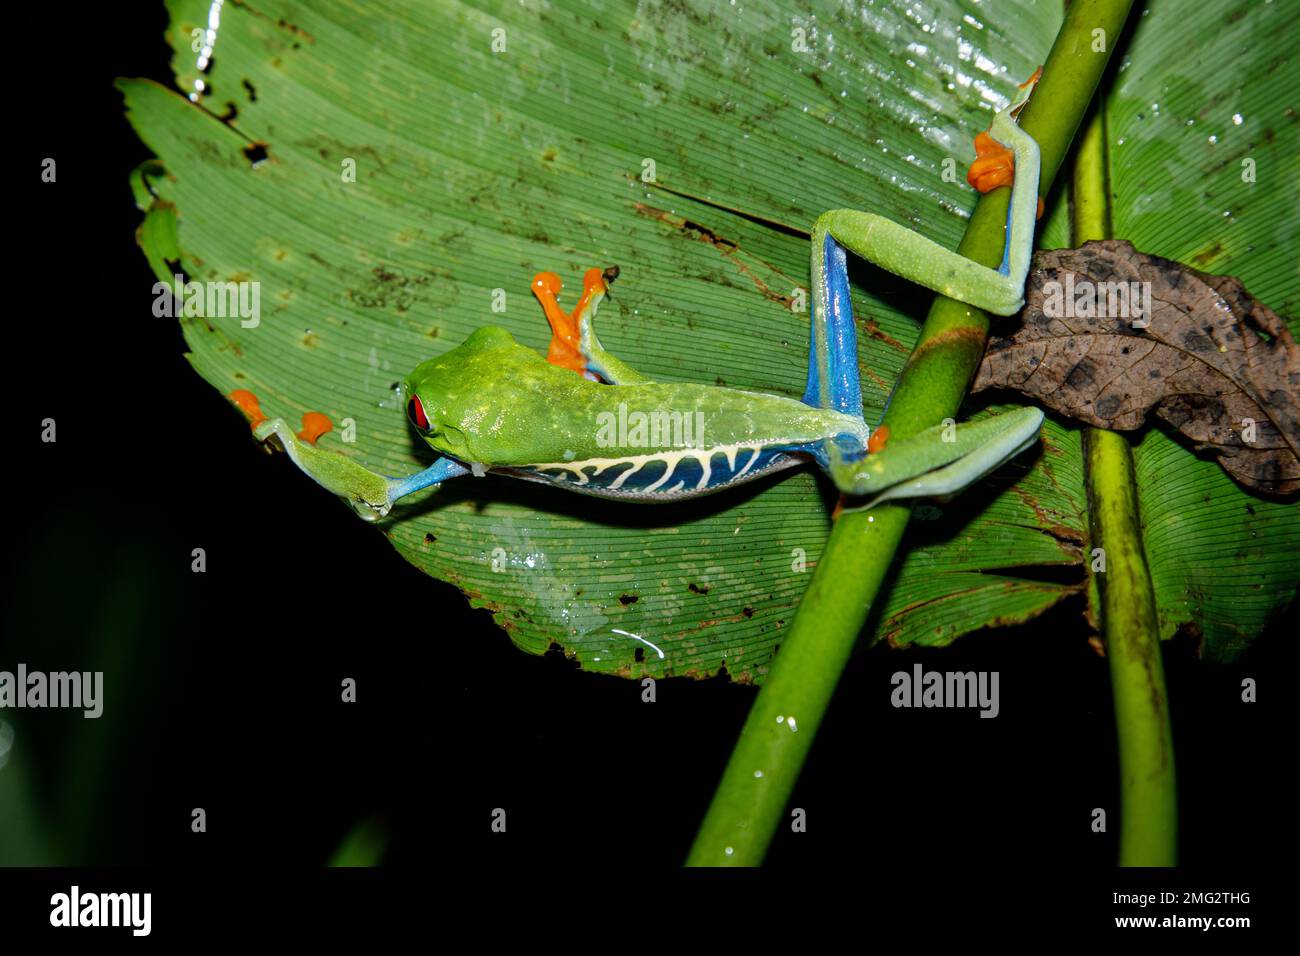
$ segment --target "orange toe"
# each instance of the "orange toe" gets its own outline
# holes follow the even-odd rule
[[[229,393],[228,398],[237,406],[250,422],[250,427],[256,429],[266,418],[260,407],[259,399],[251,391],[240,389]]]
[[[333,429],[331,420],[322,413],[312,411],[304,414],[302,420],[302,428],[297,437],[303,441],[314,445],[321,436]]]
[[[986,130],[977,135],[974,141],[976,158],[969,168],[967,176],[968,183],[983,194],[1001,186],[1010,186],[1014,180],[1014,157],[1012,151],[992,138]]]
[[[1012,151],[995,140],[986,131],[977,135],[974,142],[977,156],[968,169],[967,179],[969,184],[983,194],[1003,186],[1011,186],[1014,182],[1014,155]],[[1041,218],[1045,209],[1043,199],[1039,196],[1037,207],[1036,218]]]
[[[540,272],[534,278],[532,284],[533,291],[540,299],[543,294],[553,298],[558,295],[562,288],[562,282],[559,276],[553,272]]]

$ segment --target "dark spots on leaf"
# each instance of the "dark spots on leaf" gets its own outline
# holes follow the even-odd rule
[[[1274,456],[1264,460],[1261,466],[1257,471],[1257,478],[1266,490],[1273,490],[1283,479],[1282,461]]]
[[[625,594],[620,596],[619,600],[622,605],[627,606],[636,603],[640,598],[636,595]]]
[[[1191,262],[1199,267],[1207,264],[1222,254],[1223,250],[1222,243],[1216,240],[1206,249],[1192,257]]]
[[[1054,320],[1048,316],[1040,307],[1027,311],[1026,319],[1029,324],[1043,331],[1048,330]]]
[[[1246,504],[1245,506],[1246,510],[1252,517],[1256,515],[1256,512],[1252,505]]]
[[[644,662],[644,648],[637,646],[634,651],[634,660],[638,663]]]
[[[1090,359],[1082,359],[1073,367],[1065,379],[1065,384],[1071,388],[1080,389],[1085,388],[1095,382],[1094,365]]]
[[[228,101],[225,105],[226,109],[224,113],[218,117],[223,123],[230,124],[238,117],[238,111],[236,104],[232,101]]]
[[[1121,400],[1118,396],[1112,395],[1107,395],[1102,397],[1096,402],[1095,407],[1097,415],[1104,419],[1109,420],[1113,418],[1118,411],[1121,405]]]
[[[752,618],[754,611],[752,607],[745,606],[742,610],[742,614],[747,618]]]
[[[384,308],[391,306],[399,312],[406,312],[418,301],[424,301],[426,297],[425,288],[430,281],[429,275],[408,276],[382,266],[376,266],[371,271],[375,280],[360,289],[350,290],[348,294],[353,301],[365,307]]]
[[[241,84],[246,92],[250,102],[257,102],[257,93],[256,89],[252,83],[248,78],[244,78]]]
[[[250,164],[255,167],[269,158],[269,145],[261,142],[255,142],[243,148],[243,154]]]
[[[715,378],[715,385],[722,387],[726,387],[726,382],[720,375]]]
[[[434,544],[437,540],[437,536],[431,533],[426,533],[424,537],[425,544]]]
[[[750,280],[765,299],[779,304],[788,309],[793,303],[792,296],[783,294],[767,284],[751,266],[752,257],[742,258],[738,255],[741,250],[738,242],[720,235],[708,226],[638,202],[633,207],[638,214],[671,226],[684,235],[709,244],[724,256],[745,276]],[[770,268],[775,268],[769,263],[764,263]]]
[[[705,595],[709,593],[709,587],[705,586],[701,586],[691,582],[688,586],[688,590],[696,594]]]

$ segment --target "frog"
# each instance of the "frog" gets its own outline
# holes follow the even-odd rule
[[[820,214],[811,229],[809,354],[805,390],[800,398],[716,384],[657,381],[603,348],[595,330],[596,314],[621,271],[616,267],[587,269],[578,305],[568,314],[558,304],[563,282],[553,271],[536,274],[531,285],[552,329],[546,357],[520,343],[503,327],[481,326],[460,345],[417,365],[402,382],[402,400],[411,429],[437,454],[432,465],[410,476],[378,475],[344,454],[316,445],[330,423],[316,412],[297,434],[283,418],[266,418],[253,394],[242,389],[229,396],[247,414],[256,439],[284,450],[301,470],[373,521],[387,516],[399,499],[468,476],[500,475],[621,502],[656,505],[714,494],[790,469],[812,466],[824,473],[842,495],[841,508],[868,509],[890,500],[949,499],[1036,444],[1044,416],[1038,407],[1022,407],[960,423],[950,419],[902,439],[890,439],[884,425],[872,430],[863,416],[856,331],[847,270],[849,252],[910,281],[995,315],[1010,316],[1021,311],[1038,217],[1039,148],[1015,120],[1041,74],[1039,70],[981,134],[969,181],[983,191],[1011,185],[1002,261],[996,269],[975,262],[882,215],[843,208]]]

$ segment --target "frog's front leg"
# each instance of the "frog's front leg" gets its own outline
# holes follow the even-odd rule
[[[594,329],[594,320],[598,306],[609,294],[612,283],[619,275],[618,266],[603,269],[593,268],[585,271],[583,292],[572,314],[566,314],[558,304],[557,297],[562,287],[561,279],[552,272],[539,273],[533,280],[532,289],[542,306],[552,329],[552,338],[546,359],[552,364],[573,370],[592,379],[598,378],[611,385],[643,384],[654,381],[602,348]]]
[[[392,478],[375,473],[340,453],[316,447],[316,439],[331,427],[326,416],[316,412],[306,413],[302,432],[295,433],[283,418],[268,418],[263,415],[256,396],[245,390],[237,390],[229,396],[249,420],[254,435],[258,440],[280,447],[301,470],[327,490],[348,500],[362,517],[375,520],[388,514],[395,501],[416,491],[468,473],[469,469],[450,458],[440,458],[428,469],[404,478]]]

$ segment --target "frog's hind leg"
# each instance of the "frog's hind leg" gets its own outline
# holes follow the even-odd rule
[[[1013,157],[1014,171],[1001,266],[994,270],[956,253],[890,219],[871,213],[845,209],[828,211],[819,217],[813,229],[813,260],[814,306],[834,301],[842,247],[884,269],[941,294],[998,315],[1012,315],[1022,310],[1025,283],[1031,262],[1040,175],[1039,149],[1031,136],[1019,128],[1013,116],[1029,96],[1037,77],[1032,79],[1015,102],[995,115],[989,131],[993,141],[1008,148]],[[831,256],[827,238],[834,238],[837,255]]]
[[[837,412],[852,418],[852,426],[800,449],[830,475],[833,462],[860,460],[867,452],[870,431],[863,419],[856,331],[848,283],[846,250],[827,230],[815,228],[812,243],[811,265],[812,291],[808,372],[803,402],[812,407]]]
[[[846,250],[819,222],[813,234],[811,272],[813,289],[811,308],[809,358],[806,389],[802,399],[809,406],[830,409],[861,418],[862,408],[856,330],[849,290]]]

